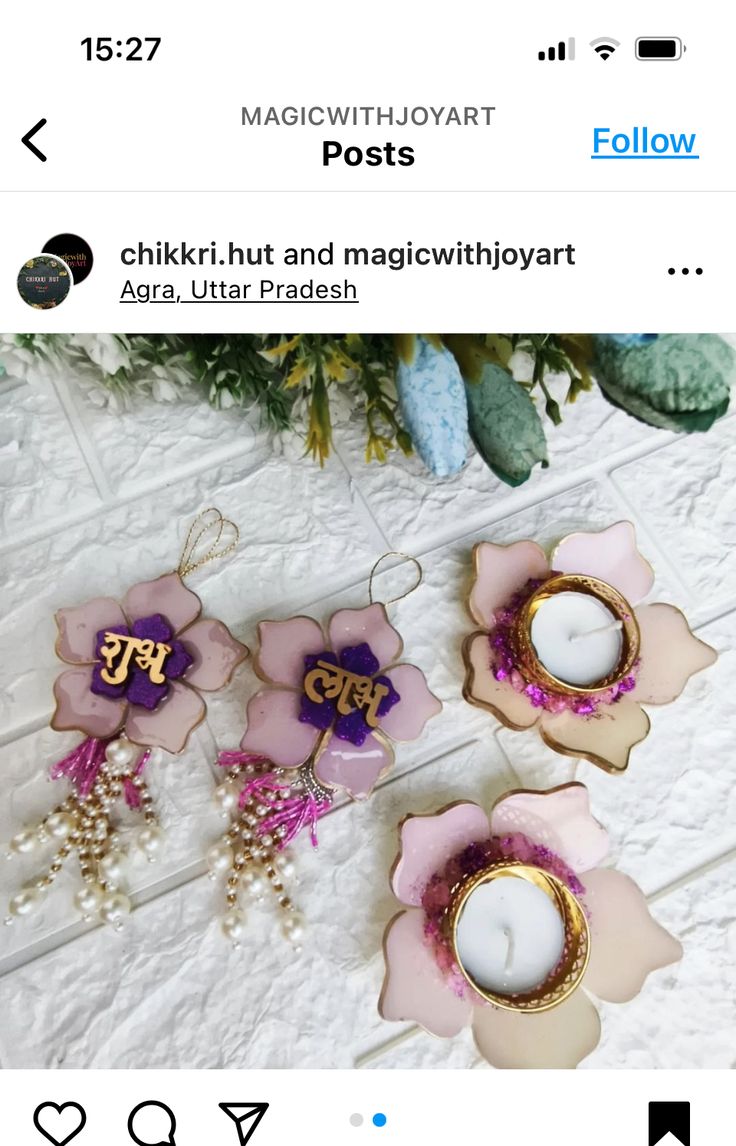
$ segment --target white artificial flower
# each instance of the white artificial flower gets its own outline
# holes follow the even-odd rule
[[[120,368],[129,369],[131,364],[129,350],[124,339],[112,334],[79,334],[71,336],[70,344],[83,350],[91,361],[108,375],[115,375]]]

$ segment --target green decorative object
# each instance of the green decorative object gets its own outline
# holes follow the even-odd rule
[[[722,337],[710,334],[336,334],[0,334],[0,376],[42,384],[55,373],[73,376],[87,401],[116,415],[142,401],[189,402],[198,394],[215,408],[257,413],[263,426],[276,434],[294,435],[303,442],[305,453],[323,465],[333,449],[333,428],[349,420],[363,423],[366,462],[385,462],[393,450],[408,455],[415,450],[436,480],[452,477],[462,469],[470,436],[480,456],[499,479],[514,487],[527,480],[536,464],[547,465],[545,427],[559,427],[568,408],[599,385],[609,402],[642,421],[675,432],[705,431],[728,410],[730,385],[736,372],[736,353]]]
[[[470,433],[477,450],[485,462],[502,481],[511,486],[517,486],[528,480],[534,466],[540,462],[544,468],[548,465],[547,446],[542,422],[534,402],[527,391],[515,381],[508,372],[498,365],[487,363],[483,368],[478,381],[466,383]]]
[[[733,348],[720,336],[712,334],[664,334],[649,342],[629,345],[623,344],[618,336],[599,335],[595,337],[593,371],[601,389],[610,402],[645,423],[676,432],[706,431],[727,411],[736,358]]]

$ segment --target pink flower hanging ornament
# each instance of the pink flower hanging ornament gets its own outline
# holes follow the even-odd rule
[[[403,554],[389,553],[380,558],[370,574],[368,606],[357,609],[342,609],[332,615],[325,629],[311,617],[299,616],[283,621],[264,621],[258,625],[259,646],[254,669],[266,684],[247,703],[247,727],[238,751],[221,752],[218,763],[229,771],[215,795],[225,818],[232,818],[229,830],[207,855],[212,879],[227,873],[226,912],[222,922],[223,932],[237,946],[245,928],[245,915],[238,903],[241,889],[258,902],[269,883],[285,913],[283,932],[298,947],[305,923],[284,890],[283,880],[293,869],[293,861],[286,848],[305,828],[317,847],[316,825],[340,792],[356,800],[366,800],[393,763],[393,743],[419,738],[427,721],[441,710],[441,703],[430,691],[419,667],[400,661],[403,641],[388,619],[386,606],[409,595],[405,593],[384,603],[373,602],[373,580],[379,565],[386,557],[397,556],[414,562],[419,577],[408,593],[420,585],[422,574],[418,561]]]
[[[222,689],[249,652],[220,621],[201,618],[201,600],[184,585],[184,578],[205,564],[230,552],[238,542],[238,528],[211,508],[194,519],[177,570],[131,587],[120,602],[110,597],[98,597],[78,606],[59,610],[57,653],[69,666],[54,682],[56,709],[50,726],[57,731],[76,730],[86,738],[50,769],[51,780],[66,780],[71,787],[65,799],[35,827],[22,829],[11,841],[9,855],[28,853],[51,841],[56,850],[46,871],[12,897],[6,923],[33,910],[56,879],[69,855],[77,853],[83,884],[74,900],[85,921],[96,915],[119,930],[132,906],[124,887],[125,852],[112,819],[113,806],[121,799],[145,821],[136,838],[137,848],[153,863],[160,853],[165,839],[143,774],[155,751],[182,752],[193,729],[205,718],[205,694]]]
[[[638,995],[649,973],[681,959],[681,945],[651,917],[643,893],[627,875],[600,865],[608,851],[608,835],[590,813],[587,788],[577,782],[547,791],[515,791],[500,798],[489,816],[475,803],[456,803],[430,816],[408,816],[400,825],[400,852],[392,871],[392,890],[405,909],[390,922],[384,941],[386,976],[378,1010],[386,1020],[414,1022],[438,1037],[453,1037],[469,1024],[481,1055],[496,1068],[573,1068],[596,1048],[600,1037],[600,1019],[592,998],[624,1004]]]
[[[614,774],[627,769],[631,749],[646,737],[651,724],[642,705],[665,705],[679,696],[691,675],[715,662],[717,653],[693,635],[682,612],[670,603],[639,604],[653,585],[654,573],[637,549],[634,527],[624,520],[598,532],[578,532],[563,539],[548,559],[539,545],[528,539],[505,546],[482,542],[474,550],[475,575],[469,601],[471,616],[483,628],[467,637],[463,651],[466,670],[464,696],[471,703],[488,709],[506,726],[519,731],[537,726],[545,743],[562,754],[583,758]]]

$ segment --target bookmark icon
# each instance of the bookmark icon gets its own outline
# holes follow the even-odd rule
[[[649,1115],[648,1146],[656,1146],[661,1143],[665,1146],[690,1146],[690,1103],[686,1101],[651,1101],[649,1105]]]
[[[235,1122],[239,1140],[239,1146],[246,1146],[253,1135],[269,1107],[269,1103],[244,1103],[219,1103],[220,1108]]]

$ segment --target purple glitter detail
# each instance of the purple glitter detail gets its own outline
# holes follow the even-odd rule
[[[528,580],[522,589],[517,592],[505,606],[495,611],[494,616],[495,626],[488,635],[491,652],[490,667],[496,680],[507,681],[516,692],[525,694],[533,706],[554,714],[569,712],[582,717],[595,716],[601,707],[616,703],[624,694],[632,691],[636,686],[636,678],[639,662],[634,665],[631,674],[604,691],[581,696],[580,692],[552,691],[534,682],[526,682],[516,661],[514,631],[519,613],[529,599],[547,580],[558,575],[554,570],[547,577]]]
[[[194,658],[187,650],[183,643],[176,639],[167,641],[171,648],[171,652],[167,657],[165,661],[165,674],[168,680],[173,680],[181,678],[191,666],[194,662]]]
[[[305,675],[314,668],[315,668],[320,660],[336,666],[339,664],[337,656],[333,651],[325,650],[320,653],[304,655]]]
[[[380,664],[367,643],[364,642],[358,645],[344,648],[340,654],[340,665],[346,670],[357,675],[371,677],[379,670]]]
[[[136,638],[153,640],[154,642],[169,643],[173,635],[173,631],[165,619],[160,613],[134,621],[132,628],[132,633]]]
[[[347,714],[338,714],[336,700],[326,698],[319,702],[314,701],[302,693],[300,705],[299,721],[313,726],[321,731],[326,731],[334,725],[335,736],[360,748],[373,730],[366,720],[363,709],[354,708]],[[374,677],[376,683],[383,685],[388,691],[381,699],[377,709],[377,717],[384,717],[402,699],[387,676],[374,676],[379,667],[379,663],[367,642],[341,650],[339,666],[356,675]],[[326,651],[318,654],[310,654],[304,657],[305,675],[321,661],[338,666],[338,658],[334,652]]]
[[[446,913],[452,902],[454,892],[468,879],[494,863],[512,860],[539,868],[558,878],[578,898],[584,895],[585,889],[578,877],[555,852],[517,832],[501,837],[494,837],[468,845],[450,859],[441,870],[432,875],[423,892],[422,905],[426,917],[424,931],[425,940],[431,948],[438,966],[454,991],[464,997],[463,992],[472,992],[455,961],[452,945],[446,929]]]
[[[401,699],[400,695],[397,691],[388,677],[384,676],[379,676],[375,678],[376,682],[386,687],[388,690],[387,694],[381,699],[377,709],[377,714],[379,718],[383,717],[388,714],[391,710]]]
[[[325,731],[332,726],[336,715],[336,701],[325,698],[321,703],[312,700],[303,693],[301,697],[300,713],[298,718],[300,722],[309,724],[321,731]]]
[[[338,716],[335,725],[334,731],[337,738],[348,742],[357,747],[361,747],[372,730],[365,720],[363,713],[359,709],[354,709],[349,713]]]
[[[134,668],[131,676],[126,684],[126,698],[131,705],[139,706],[151,711],[155,710],[160,703],[164,700],[168,692],[168,683],[156,684],[151,681],[148,673],[138,668]]]
[[[148,617],[140,618],[132,624],[132,629],[127,626],[114,626],[98,631],[95,644],[95,651],[98,661],[93,667],[90,688],[91,693],[113,699],[124,698],[132,705],[154,711],[166,697],[169,690],[168,683],[154,684],[147,673],[131,662],[126,680],[118,685],[111,684],[102,678],[102,671],[106,666],[101,660],[100,649],[106,642],[106,633],[117,633],[125,636],[132,635],[140,639],[148,639],[170,645],[172,652],[166,656],[163,670],[167,680],[180,678],[191,665],[194,659],[181,642],[172,638],[173,630],[166,618],[159,613]]]

